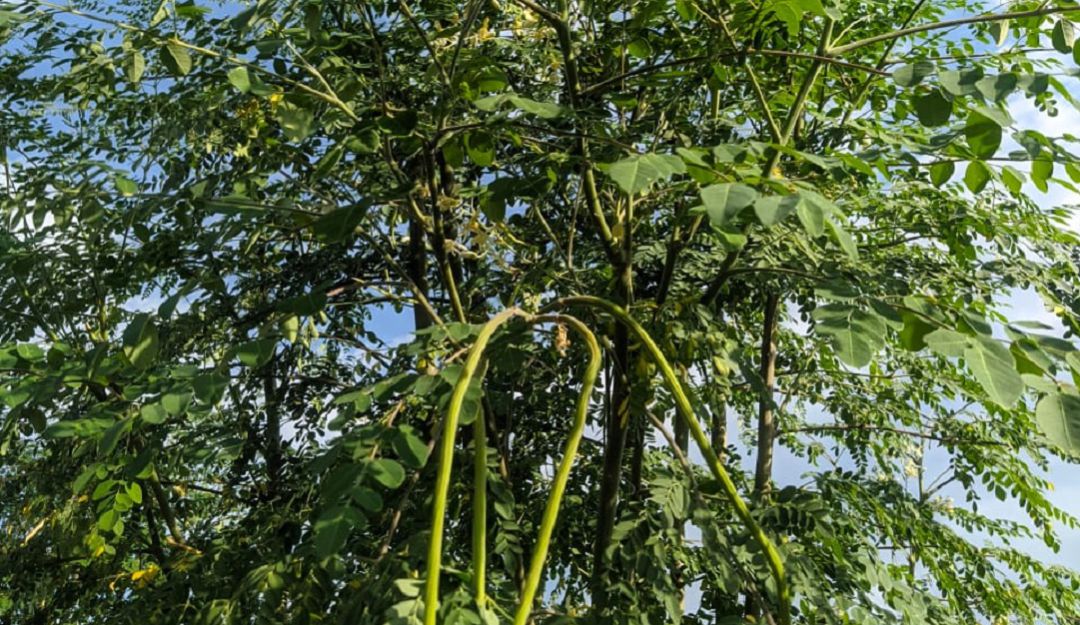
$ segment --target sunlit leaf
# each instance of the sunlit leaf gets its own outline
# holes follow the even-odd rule
[[[170,41],[163,47],[161,58],[163,63],[170,72],[177,76],[185,76],[191,72],[193,65],[192,58],[187,48],[177,41]]]
[[[129,363],[139,369],[146,369],[155,359],[159,350],[159,336],[158,329],[152,318],[147,314],[142,313],[135,316],[123,333],[123,352]]]
[[[673,175],[685,172],[685,165],[678,156],[659,154],[644,154],[635,156],[610,164],[606,170],[607,175],[626,193],[630,195],[636,195],[652,187],[655,183],[670,179]]]
[[[1080,453],[1080,396],[1070,393],[1051,393],[1041,398],[1036,406],[1036,417],[1044,435],[1053,443],[1059,447],[1071,453]]]

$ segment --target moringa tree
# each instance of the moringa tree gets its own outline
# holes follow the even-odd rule
[[[1052,502],[1046,469],[1080,454],[1079,243],[1070,211],[1038,200],[1051,187],[1078,192],[1077,137],[1052,119],[1076,102],[1078,5],[1060,0],[985,3],[974,0],[594,0],[342,1],[10,0],[0,4],[0,183],[0,400],[0,623],[717,623],[1074,623],[1080,616],[1080,576],[1035,556],[1033,541],[1056,549],[1077,520]],[[1056,326],[1013,317],[1016,293],[1045,304]],[[986,500],[1011,501],[1026,521],[996,517]]]

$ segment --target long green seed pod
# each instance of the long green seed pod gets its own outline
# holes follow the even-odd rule
[[[530,566],[522,591],[520,602],[514,618],[514,625],[525,625],[529,619],[537,591],[540,585],[552,534],[554,529],[568,480],[585,428],[588,409],[593,388],[601,366],[601,352],[595,335],[578,319],[564,315],[542,315],[533,319],[534,324],[552,321],[570,326],[584,339],[590,353],[589,362],[581,378],[582,387],[577,402],[574,421],[564,449],[564,454],[553,480],[552,489],[541,522]]]
[[[429,544],[425,596],[425,625],[436,625],[439,593],[439,578],[441,570],[442,547],[447,501],[457,427],[465,396],[471,381],[481,361],[484,350],[491,337],[498,327],[520,312],[512,308],[495,315],[482,327],[465,361],[459,378],[453,390],[446,415],[440,449],[432,513],[431,536]]]
[[[555,301],[545,308],[561,308],[576,305],[583,305],[601,309],[628,327],[644,345],[660,370],[667,387],[674,397],[678,413],[686,422],[691,434],[715,477],[721,484],[727,497],[738,517],[764,552],[777,587],[781,625],[790,625],[790,589],[787,584],[782,559],[777,549],[753,517],[745,501],[741,496],[730,476],[714,452],[672,367],[647,331],[622,308],[604,299],[591,296],[573,296]]]
[[[486,559],[487,491],[487,467],[485,415],[483,409],[474,417],[473,426],[474,463],[473,498],[472,555],[474,570],[474,597],[477,605],[482,609],[486,604]]]

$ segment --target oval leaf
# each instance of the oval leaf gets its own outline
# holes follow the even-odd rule
[[[712,224],[716,226],[722,226],[730,220],[734,218],[744,209],[754,203],[757,196],[757,191],[747,185],[736,183],[724,183],[709,186],[701,189],[700,195]]]
[[[145,369],[153,362],[159,350],[159,338],[158,329],[151,317],[147,314],[143,313],[136,316],[123,332],[123,353],[131,365],[139,369]]]
[[[964,357],[970,371],[992,400],[1005,408],[1015,404],[1024,388],[1024,383],[1016,369],[1015,362],[1009,350],[995,340],[987,338],[979,338],[964,349]]]
[[[1069,394],[1053,393],[1045,396],[1039,401],[1036,407],[1036,419],[1045,436],[1053,443],[1064,450],[1074,453],[1080,453],[1080,396]]]

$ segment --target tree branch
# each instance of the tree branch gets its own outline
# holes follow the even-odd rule
[[[862,39],[848,44],[826,49],[825,53],[829,56],[842,54],[881,42],[892,40],[923,32],[966,25],[1035,17],[1072,12],[1080,12],[1080,7],[1073,6],[1063,7],[1045,7],[1032,10],[995,14],[991,13],[936,22],[907,28]]]
[[[936,441],[947,444],[970,444],[994,446],[1006,446],[1003,442],[978,439],[974,439],[936,435],[931,433],[888,426],[879,426],[868,424],[840,424],[836,425],[824,425],[806,426],[788,429],[778,433],[778,435],[800,433],[820,433],[853,431],[876,432],[885,432],[910,436],[923,439]]]

